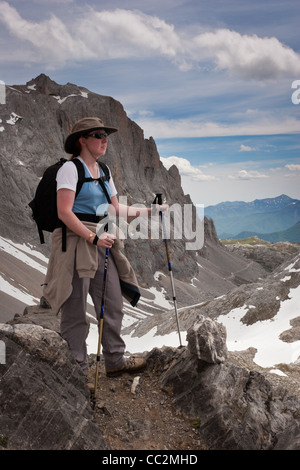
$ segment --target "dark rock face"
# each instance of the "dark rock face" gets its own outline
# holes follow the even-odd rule
[[[103,159],[110,167],[118,192],[119,196],[126,198],[129,205],[136,203],[143,204],[149,207],[154,200],[155,192],[159,189],[169,204],[177,203],[181,205],[191,202],[190,198],[183,193],[179,174],[177,168],[166,170],[160,161],[154,138],[145,139],[141,128],[127,117],[122,105],[111,97],[98,95],[73,84],[59,85],[43,74],[25,84],[6,88],[6,105],[2,105],[0,110],[1,128],[0,171],[0,181],[2,189],[0,205],[1,235],[16,241],[27,241],[38,245],[39,241],[36,228],[31,219],[28,203],[33,197],[38,181],[47,167],[62,157],[69,158],[63,148],[64,140],[77,120],[87,116],[98,116],[108,125],[116,126],[120,130],[110,138],[107,153]],[[146,245],[149,250],[149,240],[138,240],[140,250],[136,250],[137,241],[129,239],[128,252],[133,264],[145,285],[151,284],[154,278],[150,276],[148,266],[144,268],[141,261],[144,256]],[[197,268],[192,255],[188,253],[182,263],[183,267],[189,267],[189,272],[195,273]],[[152,255],[148,262],[151,266],[151,273],[155,272],[158,262],[153,255],[156,246],[150,248]],[[185,269],[180,269],[179,274],[184,277]],[[42,249],[49,252],[49,243]]]
[[[300,402],[299,398],[290,394],[282,387],[277,387],[267,380],[263,374],[239,366],[228,361],[221,363],[216,361],[212,364],[210,354],[208,362],[199,358],[198,354],[192,354],[190,348],[181,350],[168,348],[164,350],[152,350],[148,357],[149,362],[153,368],[161,371],[161,385],[173,393],[174,405],[199,422],[199,434],[209,448],[221,450],[300,450],[300,418],[298,412]],[[196,352],[192,347],[192,353]]]
[[[0,339],[5,345],[6,363],[0,365],[0,425],[1,435],[7,437],[7,448],[15,450],[86,450],[107,449],[107,446],[98,427],[92,421],[93,416],[89,401],[89,392],[80,368],[71,357],[67,345],[57,332],[35,324],[18,323],[1,325],[0,332]]]

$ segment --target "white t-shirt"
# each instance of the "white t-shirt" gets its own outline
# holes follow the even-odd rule
[[[74,202],[73,212],[83,213],[100,214],[104,211],[105,212],[108,206],[106,198],[99,184],[100,183],[90,182],[88,183],[84,183],[79,193]],[[67,161],[59,170],[56,177],[57,185],[57,190],[64,188],[76,192],[76,188],[78,180],[78,174],[76,166],[71,161]],[[105,182],[106,185],[111,197],[116,195],[117,192],[110,172],[110,177],[109,182]],[[82,158],[76,157],[83,163],[86,177],[90,177],[91,175]]]

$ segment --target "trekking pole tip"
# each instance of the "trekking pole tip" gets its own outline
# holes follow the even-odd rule
[[[93,410],[95,409],[96,401],[95,397],[92,397],[91,400],[91,406]]]

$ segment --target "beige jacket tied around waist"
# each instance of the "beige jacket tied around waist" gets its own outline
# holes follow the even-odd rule
[[[57,315],[64,302],[68,299],[72,292],[72,283],[74,268],[76,269],[80,278],[94,278],[96,272],[98,267],[98,251],[97,247],[68,229],[67,230],[67,249],[64,253],[62,250],[62,229],[58,228],[54,230],[52,237],[52,245],[47,272],[44,285],[43,294],[51,306],[52,309]],[[110,251],[118,270],[122,294],[131,304],[132,306],[136,305],[140,297],[140,292],[136,276],[131,265],[126,257],[121,251],[123,247],[123,242],[117,238],[114,243]],[[92,232],[96,233],[97,229],[97,224],[93,223],[83,222]]]

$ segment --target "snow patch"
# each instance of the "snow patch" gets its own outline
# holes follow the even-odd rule
[[[300,272],[300,268],[296,269],[295,267],[294,269],[295,264],[299,261],[298,260],[297,258],[295,261],[285,268],[285,270],[291,273],[294,272]]]
[[[38,304],[40,300],[40,299],[34,297],[26,291],[26,290],[23,286],[19,286],[19,288],[16,287],[11,284],[0,275],[0,291],[1,291],[17,299],[21,302],[25,303],[29,305],[34,304]]]
[[[159,271],[156,271],[154,275],[154,277],[153,275],[155,281],[159,281],[160,276],[165,276],[165,274]]]
[[[276,315],[271,319],[257,322],[252,325],[244,325],[241,320],[247,312],[248,307],[244,306],[233,309],[226,315],[221,315],[215,320],[225,325],[227,332],[227,346],[230,351],[240,351],[248,349],[250,346],[258,350],[254,358],[254,362],[263,367],[272,367],[278,364],[283,363],[287,364],[296,362],[300,355],[300,341],[296,341],[291,343],[286,343],[278,338],[282,332],[291,328],[290,321],[299,316],[300,292],[300,286],[290,290],[289,299],[281,302],[280,308]]]
[[[12,112],[9,119],[5,121],[7,122],[7,123],[11,125],[15,125],[18,120],[21,119],[22,119],[22,117],[17,115],[16,113]]]
[[[150,351],[154,348],[162,348],[163,346],[178,347],[179,345],[178,332],[172,332],[169,334],[162,336],[156,335],[157,327],[154,327],[146,334],[141,337],[133,336],[133,332],[129,335],[124,335],[122,336],[126,344],[126,351],[131,354],[138,353],[142,353],[148,351]],[[88,354],[94,354],[97,350],[97,344],[98,334],[96,325],[91,325],[90,329],[92,330],[87,340],[87,344]],[[183,346],[187,344],[186,341],[182,341]],[[183,335],[187,332],[181,332],[181,338]]]
[[[160,292],[156,287],[151,287],[146,290],[155,296],[153,301],[155,304],[160,306],[168,310],[172,309],[173,307],[168,300],[167,301],[165,297],[166,291],[162,288]]]
[[[30,245],[20,244],[14,243],[10,240],[5,239],[0,236],[0,251],[3,251],[13,256],[28,265],[32,268],[37,270],[46,275],[46,267],[42,265],[26,254],[27,253],[44,262],[47,263],[48,259],[43,255],[37,251],[31,248]]]
[[[287,375],[285,373],[278,369],[273,369],[268,372],[274,374],[281,376],[285,376],[286,377]]]
[[[58,95],[59,96],[53,96],[53,98],[57,100],[59,104],[61,104],[66,100],[71,97],[80,96],[84,98],[88,98],[88,93],[86,92],[82,92],[81,90],[80,94],[71,94],[65,97],[66,98],[62,98]]]

